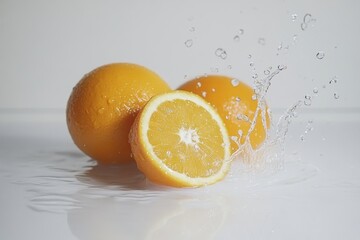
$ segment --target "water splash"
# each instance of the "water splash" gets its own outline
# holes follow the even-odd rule
[[[336,84],[338,82],[338,78],[339,77],[335,76],[334,77],[333,76],[329,82],[329,84]]]
[[[239,35],[235,35],[233,38],[233,39],[235,42],[239,42],[240,40],[240,36]]]
[[[320,51],[316,54],[316,58],[320,60],[324,58],[325,57],[325,53],[322,51]]]
[[[248,167],[255,169],[280,169],[283,164],[284,158],[284,144],[290,124],[296,116],[296,112],[302,105],[304,101],[298,101],[287,110],[279,119],[275,128],[276,130],[272,135],[268,128],[268,119],[271,115],[271,113],[266,106],[265,97],[271,84],[272,79],[282,71],[288,68],[284,65],[279,65],[279,67],[265,78],[261,79],[255,79],[254,83],[254,91],[258,104],[253,116],[252,119],[249,119],[250,125],[249,129],[245,136],[245,141],[241,144],[242,132],[237,136],[232,136],[231,140],[235,142],[238,146],[238,148],[232,156],[231,161],[241,155],[243,162],[248,163]],[[256,149],[253,148],[251,144],[251,134],[254,132],[259,115],[261,117],[262,125],[266,135],[264,143]]]
[[[293,38],[292,44],[295,45],[297,43],[298,39],[298,35],[296,33],[295,35],[294,33]]]
[[[309,13],[306,13],[303,18],[303,20],[300,26],[301,26],[301,30],[304,31],[307,29],[309,24],[312,23],[316,22],[316,19],[312,17],[313,16]]]
[[[316,96],[319,92],[319,89],[316,87],[313,88],[313,92]]]
[[[191,39],[189,39],[184,42],[185,46],[189,48],[192,47],[193,43],[193,40]]]
[[[312,102],[312,97],[309,95],[305,95],[304,100],[304,105],[309,106],[311,106]]]
[[[232,79],[231,82],[232,86],[236,87],[237,86],[240,84],[240,80],[236,79]]]
[[[305,141],[306,137],[310,132],[314,130],[313,125],[313,120],[309,120],[307,123],[307,125],[306,125],[304,133],[300,136],[300,140],[303,141]]]
[[[224,49],[220,48],[217,48],[215,52],[215,55],[220,58],[224,60],[227,58],[227,53]]]

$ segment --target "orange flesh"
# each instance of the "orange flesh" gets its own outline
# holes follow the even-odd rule
[[[149,128],[147,135],[155,153],[169,168],[177,172],[183,173],[191,177],[206,177],[219,170],[225,154],[225,150],[222,146],[223,142],[222,135],[219,134],[220,130],[217,123],[206,110],[190,101],[182,100],[179,99],[162,103],[153,114],[151,117]],[[171,123],[168,119],[172,119]]]

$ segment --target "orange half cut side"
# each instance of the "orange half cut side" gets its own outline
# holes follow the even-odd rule
[[[129,139],[134,157],[139,168],[146,176],[151,181],[165,185],[179,187],[193,187],[206,185],[214,183],[224,178],[230,167],[230,156],[231,154],[229,137],[225,126],[221,118],[213,107],[199,96],[185,91],[174,91],[168,93],[157,95],[150,100],[138,115],[131,130]]]

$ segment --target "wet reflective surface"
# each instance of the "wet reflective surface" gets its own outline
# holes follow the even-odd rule
[[[256,170],[248,168],[238,160],[234,162],[231,172],[224,181],[208,187],[193,189],[178,189],[159,186],[147,181],[134,164],[115,166],[99,165],[76,149],[70,138],[61,114],[48,117],[49,113],[39,113],[35,117],[29,113],[24,114],[2,113],[0,117],[0,239],[25,239],[30,236],[34,239],[192,239],[355,239],[360,233],[358,226],[360,219],[360,151],[359,147],[360,125],[359,118],[346,117],[336,120],[328,115],[312,123],[313,130],[307,134],[305,139],[300,140],[300,136],[306,129],[308,121],[297,121],[291,127],[287,141],[285,162],[282,168]]]

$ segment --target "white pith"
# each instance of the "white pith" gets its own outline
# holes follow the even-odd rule
[[[200,139],[196,129],[187,128],[189,129],[187,129],[183,127],[182,126],[179,130],[178,134],[180,138],[180,143],[184,143],[185,145],[190,146],[196,148],[194,149],[199,148],[198,144],[200,141]]]

